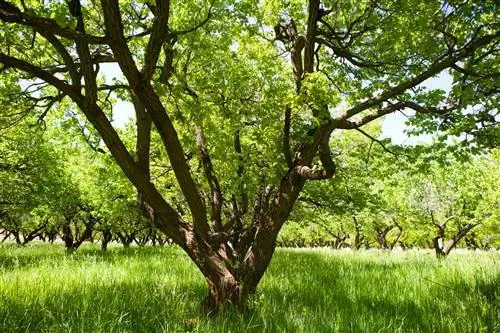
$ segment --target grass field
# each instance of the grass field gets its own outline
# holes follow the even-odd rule
[[[388,253],[374,250],[355,252],[318,249],[278,250],[253,302],[253,310],[245,315],[231,313],[219,318],[204,318],[200,313],[200,303],[206,293],[206,286],[202,276],[177,247],[155,248],[150,247],[124,249],[113,246],[108,253],[101,253],[96,246],[87,245],[71,256],[66,255],[62,246],[38,244],[22,248],[4,243],[0,248],[0,332],[454,332],[500,332],[500,253],[477,253],[456,251],[444,260],[437,260],[432,252],[418,251]]]

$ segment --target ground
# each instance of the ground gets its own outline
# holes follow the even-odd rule
[[[61,245],[36,244],[20,248],[13,244],[2,244],[0,248],[0,332],[36,332],[40,331],[61,332],[149,332],[500,332],[500,252],[484,252],[455,251],[446,259],[438,260],[430,250],[385,252],[376,250],[354,252],[325,249],[279,249],[252,302],[250,312],[246,314],[228,313],[217,318],[206,318],[201,315],[200,304],[206,293],[206,286],[202,276],[182,251],[175,247],[152,247],[123,249],[117,245],[112,247],[108,253],[101,253],[96,245],[86,245],[73,255],[66,255]]]

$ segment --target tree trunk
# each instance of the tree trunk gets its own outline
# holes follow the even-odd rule
[[[263,260],[253,261],[235,269],[233,267],[238,266],[236,261],[229,263],[224,261],[216,260],[208,261],[206,266],[200,269],[204,275],[208,285],[208,295],[202,303],[204,313],[210,315],[216,315],[226,311],[229,306],[243,312],[248,309],[248,301],[251,296],[255,294],[257,286],[264,274],[270,262],[272,254],[268,254],[269,260]]]
[[[448,254],[443,251],[443,238],[439,235],[433,239],[433,244],[436,254],[436,255],[438,258],[442,258],[446,256]]]
[[[362,235],[361,226],[355,215],[352,215],[352,218],[354,222],[355,228],[355,237],[353,246],[355,250],[359,250],[363,244],[365,237]]]
[[[479,247],[479,245],[477,241],[476,240],[476,234],[473,232],[472,232],[467,236],[465,238],[465,242],[468,248],[472,250],[477,250]]]
[[[108,244],[112,239],[112,234],[108,229],[104,229],[102,232],[101,249],[103,251],[107,251],[107,248]]]
[[[214,315],[225,311],[226,307],[231,305],[240,308],[244,308],[246,304],[242,296],[241,283],[235,279],[235,277],[227,270],[222,274],[214,272],[216,271],[224,271],[221,267],[216,264],[213,264],[216,269],[212,272],[207,272],[206,279],[208,286],[208,294],[206,298],[202,303],[204,312],[207,314]]]
[[[212,246],[199,240],[186,244],[184,249],[197,265],[208,284],[208,292],[207,296],[202,303],[202,307],[205,314],[210,315],[216,315],[222,313],[230,306],[241,308],[245,306],[245,302],[242,291],[242,284],[237,277],[241,272],[242,267],[239,268],[231,254],[227,252],[228,248],[222,244],[215,252]]]
[[[73,250],[73,234],[70,226],[68,222],[67,224],[63,225],[62,229],[63,233],[62,239],[64,241],[67,252],[72,252]]]
[[[129,234],[126,232],[117,232],[116,234],[120,240],[124,248],[129,248],[131,243],[132,243],[135,235],[135,233]]]
[[[442,258],[447,256],[450,252],[458,243],[462,238],[466,236],[468,232],[478,225],[480,223],[469,223],[465,225],[462,225],[455,236],[444,244],[445,228],[446,224],[436,225],[438,229],[438,235],[434,239],[434,247],[438,258]]]
[[[377,233],[377,240],[381,249],[386,250],[392,250],[397,243],[403,231],[402,227],[397,223],[396,222],[383,228],[379,226],[375,225],[375,230]],[[398,230],[398,231],[393,242],[391,243],[388,242],[387,237],[390,231],[394,229],[395,228],[399,229]]]
[[[75,228],[75,233],[71,228],[69,221],[63,227],[63,240],[65,244],[66,249],[68,253],[72,253],[76,251],[81,245],[87,239],[91,238],[92,234],[92,228],[93,224],[86,224],[83,232],[79,236],[78,228]]]
[[[16,244],[20,245],[23,245],[23,243],[21,239],[20,234],[18,231],[12,231],[12,233],[14,236],[16,243]]]
[[[389,246],[387,242],[386,237],[388,232],[387,228],[382,229],[384,230],[377,230],[377,239],[379,243],[380,248],[384,250],[389,250]]]
[[[395,225],[398,230],[397,234],[394,239],[394,240],[390,246],[390,250],[393,250],[396,245],[401,237],[401,236],[403,233],[403,229],[401,225],[397,223],[395,223]]]
[[[23,244],[24,245],[28,244],[29,242],[33,240],[37,237],[42,238],[43,231],[44,231],[48,223],[48,221],[46,221],[36,227],[35,229],[30,232],[24,237]]]

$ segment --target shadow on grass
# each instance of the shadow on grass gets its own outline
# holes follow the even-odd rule
[[[279,310],[280,319],[275,321],[279,326],[274,326],[272,331],[359,332],[446,332],[491,330],[497,301],[495,287],[498,291],[498,283],[480,281],[476,281],[476,291],[470,291],[475,285],[459,281],[446,287],[448,291],[440,301],[434,298],[441,293],[435,291],[436,286],[427,287],[425,281],[411,278],[412,274],[427,270],[430,262],[399,260],[392,262],[351,258],[330,257],[315,253],[300,253],[300,259],[294,257],[295,253],[282,253],[270,267],[268,279],[264,281],[262,291],[264,295],[275,302],[273,308]],[[422,294],[410,296],[414,283],[421,284]],[[489,295],[489,305],[485,305],[477,295],[477,291]],[[273,309],[265,309],[264,313],[270,313]]]

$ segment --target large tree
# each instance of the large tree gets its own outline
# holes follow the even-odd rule
[[[306,181],[327,179],[336,174],[328,139],[338,130],[362,130],[362,126],[391,113],[411,109],[417,113],[414,124],[428,131],[440,128],[454,135],[468,132],[481,139],[471,142],[474,146],[498,143],[498,134],[495,130],[498,83],[497,47],[499,32],[494,1],[371,1],[168,1],[78,1],[6,1],[0,0],[0,58],[2,82],[10,82],[1,86],[3,103],[31,103],[27,110],[39,110],[42,119],[53,104],[72,101],[94,127],[120,167],[136,189],[144,214],[190,256],[208,281],[209,293],[204,305],[206,312],[217,312],[226,301],[240,304],[255,291],[273,256],[277,235],[290,213]],[[111,122],[109,96],[119,96],[132,102],[136,113],[136,148],[127,147]],[[166,154],[165,158],[177,183],[166,185],[151,178],[150,161],[151,137],[157,134]],[[424,88],[426,80],[449,70],[455,82],[450,94]],[[107,85],[99,73],[104,62],[118,63],[124,78]],[[198,168],[192,154],[199,156]]]

